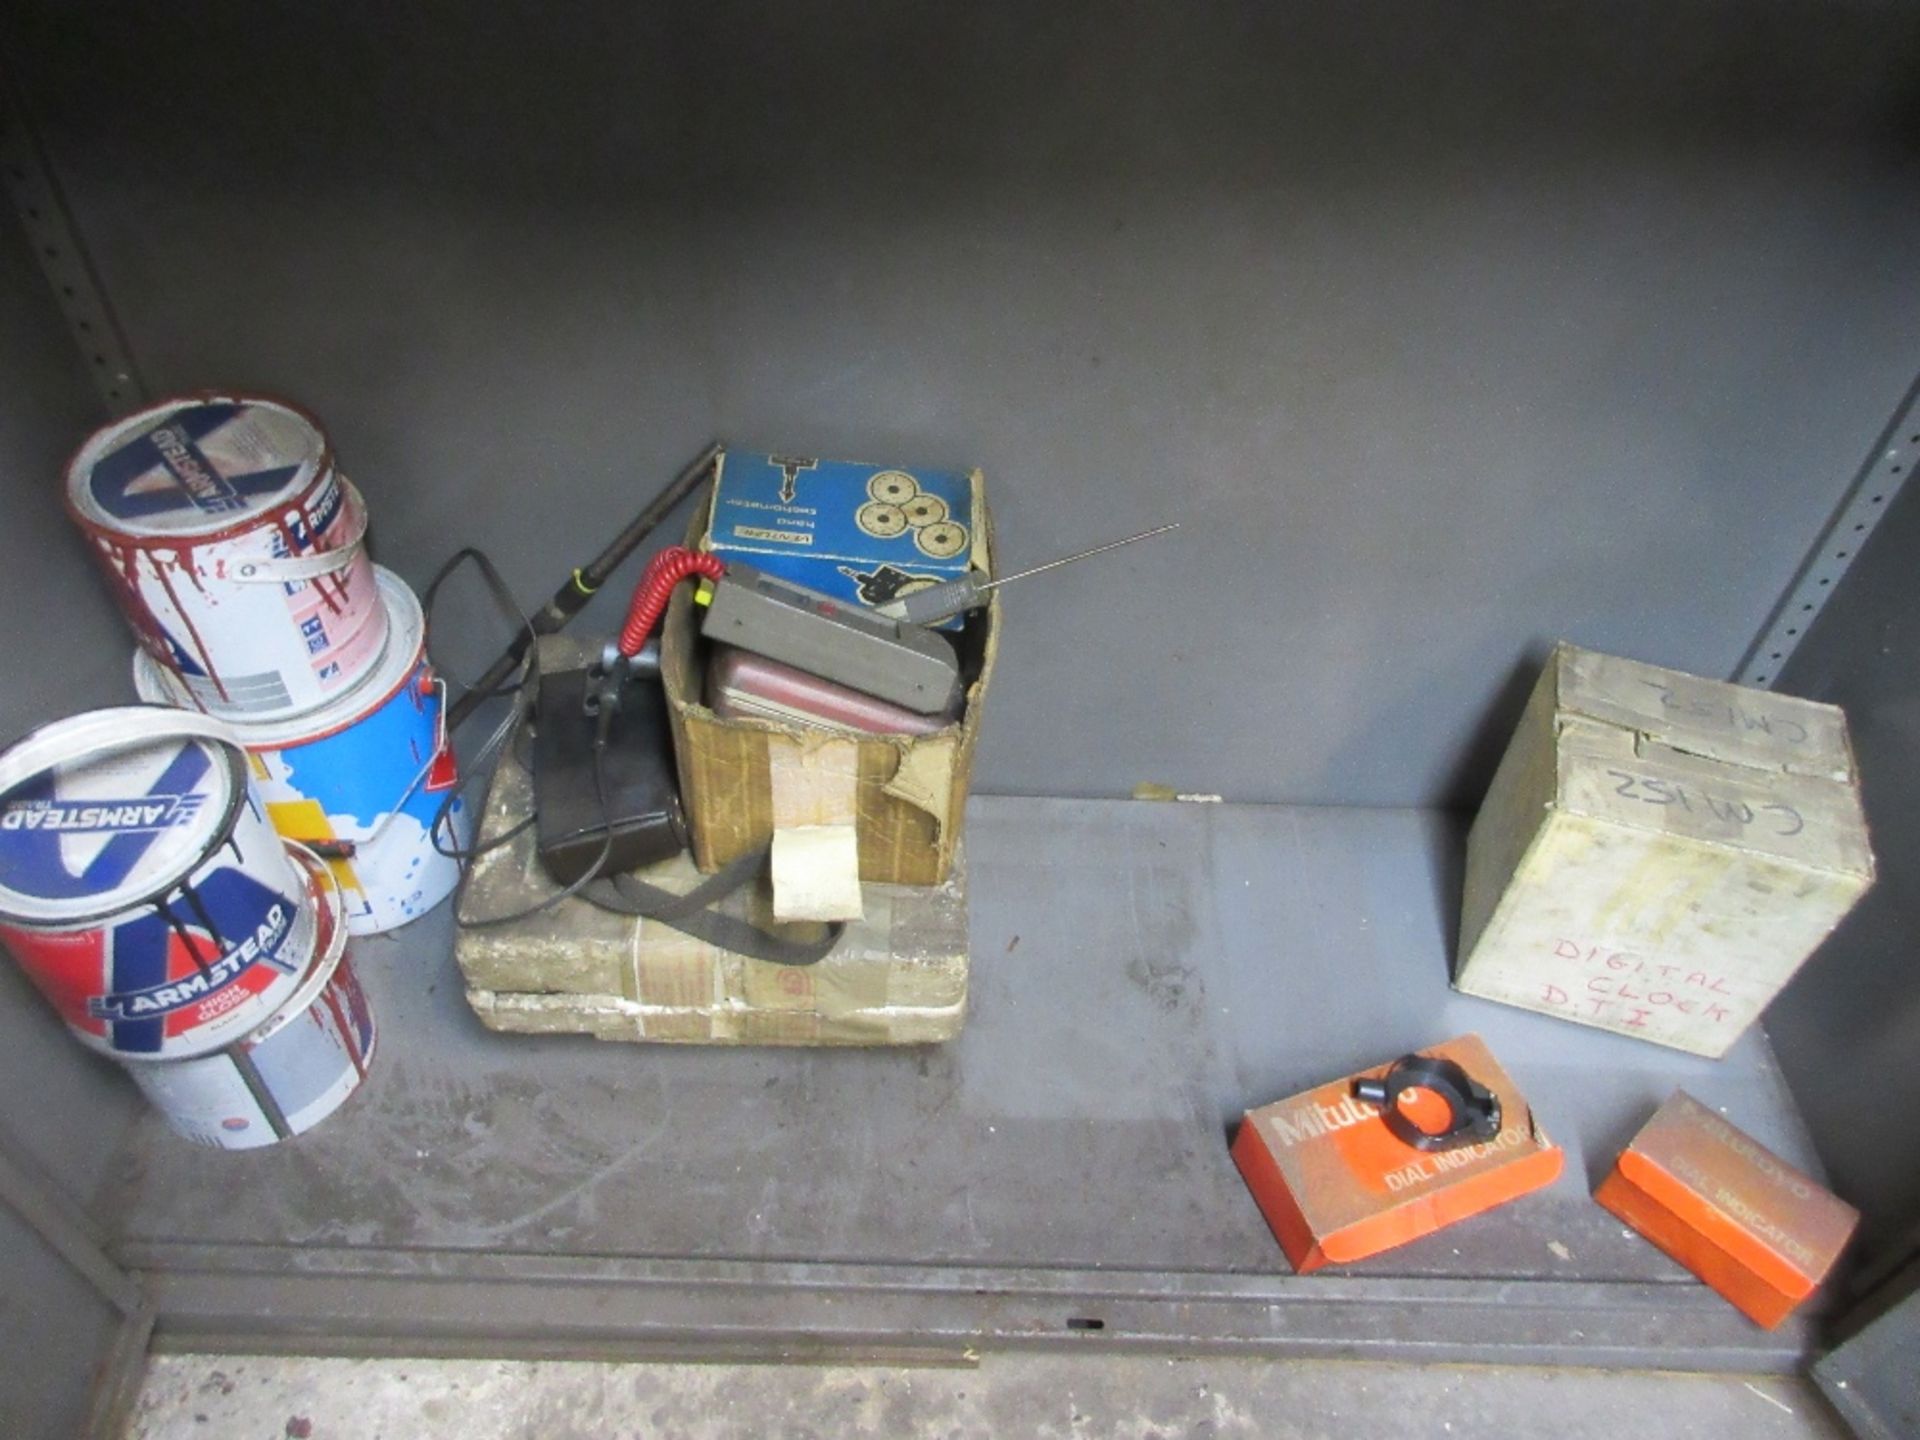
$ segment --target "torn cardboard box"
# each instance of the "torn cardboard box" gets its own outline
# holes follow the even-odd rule
[[[662,632],[662,677],[670,711],[681,786],[697,862],[708,872],[769,843],[777,824],[841,823],[838,816],[795,820],[787,816],[841,800],[842,770],[856,830],[860,879],[902,885],[936,885],[945,879],[961,832],[982,712],[997,652],[1001,605],[996,597],[955,635],[966,687],[964,708],[958,721],[925,735],[845,737],[761,718],[720,718],[705,702],[701,684],[707,671],[691,587],[680,587],[669,606]],[[991,520],[983,497],[977,499],[972,554],[976,566],[987,568],[991,551]],[[706,516],[696,521],[688,543],[707,548]],[[835,787],[831,795],[814,793],[821,786]]]
[[[1455,987],[1464,992],[1712,1057],[1724,1054],[1873,883],[1875,868],[1844,718],[1836,707],[1744,688],[1562,645],[1552,652],[1470,834]]]

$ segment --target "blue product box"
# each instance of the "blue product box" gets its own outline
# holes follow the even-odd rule
[[[712,494],[706,546],[721,558],[737,558],[766,572],[837,598],[876,607],[911,591],[963,575],[974,562],[979,523],[979,475],[820,459],[729,452],[722,457]],[[959,629],[965,617],[954,617],[939,628]]]

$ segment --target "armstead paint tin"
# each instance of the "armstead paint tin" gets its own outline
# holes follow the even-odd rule
[[[456,775],[444,729],[445,695],[425,656],[423,614],[419,602],[399,576],[383,569],[376,574],[390,618],[390,640],[380,664],[359,688],[300,718],[271,721],[234,721],[231,726],[248,752],[254,785],[280,834],[299,843],[351,841],[352,856],[327,861],[343,890],[347,929],[357,936],[388,931],[421,916],[450,894],[459,879],[460,862],[442,851],[465,849],[470,841],[470,807],[456,800],[436,846],[431,828]],[[140,650],[134,657],[135,686],[143,700],[185,705],[189,698],[179,680]]]
[[[308,712],[353,689],[379,663],[387,637],[387,617],[364,544],[367,515],[361,496],[336,470],[331,446],[316,419],[288,403],[256,397],[211,394],[165,402],[101,429],[83,445],[68,467],[65,496],[70,515],[83,530],[144,650],[178,680],[197,708],[226,717],[283,717]]]
[[[85,713],[35,730],[0,755],[0,940],[83,1044],[110,1054],[177,1057],[207,1053],[256,1028],[292,994],[313,958],[315,923],[306,882],[248,785],[245,752],[229,727],[209,716],[159,707],[132,706]]]
[[[337,1110],[362,1085],[377,1041],[374,1019],[350,961],[340,891],[322,861],[300,847],[292,847],[309,879],[317,925],[316,956],[294,994],[256,1030],[214,1053],[181,1061],[125,1059],[131,1075],[170,1129],[189,1141],[210,1148],[241,1150],[268,1146],[306,1132]]]

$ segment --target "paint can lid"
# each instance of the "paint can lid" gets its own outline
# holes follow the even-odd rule
[[[85,713],[38,728],[0,754],[0,918],[29,925],[66,926],[102,919],[164,893],[224,842],[247,795],[244,753],[230,728],[208,716],[156,706],[128,706]]]
[[[68,501],[79,519],[113,533],[139,538],[210,536],[281,508],[300,495],[331,462],[327,441],[317,422],[286,402],[241,396],[211,395],[165,402],[118,421],[91,436],[68,466]]]

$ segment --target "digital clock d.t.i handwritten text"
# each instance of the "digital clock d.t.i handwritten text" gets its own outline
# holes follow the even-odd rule
[[[1633,1029],[1645,1028],[1658,1015],[1685,1015],[1721,1025],[1732,1021],[1732,1012],[1720,998],[1734,995],[1727,976],[1712,970],[1659,962],[1626,952],[1559,938],[1553,945],[1552,955],[1567,968],[1584,973],[1567,976],[1563,984],[1543,981],[1540,999],[1544,1004]]]

